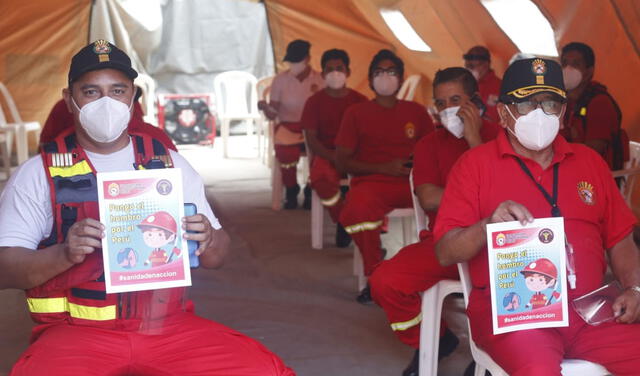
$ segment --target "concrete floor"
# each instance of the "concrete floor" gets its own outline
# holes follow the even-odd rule
[[[204,177],[210,202],[232,239],[232,252],[225,266],[219,270],[194,270],[190,294],[196,305],[196,310],[201,316],[220,322],[259,340],[276,353],[301,376],[376,376],[399,375],[412,357],[413,351],[398,341],[390,330],[383,311],[378,306],[363,306],[355,302],[357,280],[352,274],[353,249],[332,248],[334,228],[325,214],[325,250],[313,250],[310,246],[310,212],[301,210],[275,212],[271,209],[269,175],[269,169],[256,158],[255,138],[233,136],[230,143],[231,158],[222,160],[220,140],[216,140],[216,148],[187,147],[180,150]],[[0,375],[7,373],[19,355],[26,347],[31,324],[26,311],[22,291],[6,290],[0,292]],[[447,300],[445,318],[461,340],[457,351],[440,363],[439,375],[461,375],[471,359],[467,346],[466,324],[460,300]],[[392,220],[389,234],[383,237],[386,248],[398,249],[399,225]]]

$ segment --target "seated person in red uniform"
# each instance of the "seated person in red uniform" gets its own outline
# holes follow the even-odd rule
[[[306,101],[301,120],[306,142],[313,155],[310,172],[311,187],[316,191],[324,207],[327,208],[333,221],[337,223],[336,236],[336,246],[341,247],[347,247],[351,241],[350,237],[338,222],[343,205],[343,195],[339,181],[347,176],[338,172],[335,166],[335,138],[338,132],[343,115],[346,109],[353,104],[365,101],[368,99],[358,92],[346,86],[346,81],[350,74],[349,63],[349,57],[344,50],[332,49],[324,52],[321,59],[322,75],[326,83],[325,88],[313,95]]]
[[[595,151],[581,144],[569,143],[557,132],[566,107],[566,97],[561,67],[555,61],[537,58],[520,60],[513,63],[504,74],[498,111],[504,131],[500,132],[496,139],[474,148],[462,156],[450,172],[434,229],[437,256],[442,265],[448,266],[460,262],[468,262],[472,286],[467,312],[474,342],[511,376],[561,376],[562,359],[581,359],[600,364],[614,375],[637,375],[640,368],[640,348],[636,345],[640,334],[640,325],[636,324],[640,313],[640,266],[638,250],[632,239],[631,231],[636,219],[625,203],[605,162]],[[566,240],[573,247],[575,264],[575,289],[568,289],[569,327],[522,330],[497,335],[493,335],[486,238],[486,224],[513,220],[528,224],[534,219],[551,216],[563,216]],[[571,300],[603,286],[607,262],[624,290],[612,305],[617,320],[595,326],[588,325],[572,308]]]
[[[619,107],[605,86],[593,79],[595,67],[595,55],[591,47],[583,43],[573,42],[562,47],[561,60],[565,85],[567,92],[567,110],[564,117],[564,128],[561,133],[568,141],[582,143],[597,151],[608,163],[612,170],[623,169],[624,158],[628,153],[628,140],[625,135],[620,134],[622,114]]]
[[[300,122],[305,102],[312,95],[324,87],[324,81],[320,73],[313,70],[309,64],[310,60],[309,52],[311,44],[304,40],[294,40],[288,44],[284,61],[289,64],[289,69],[278,74],[273,80],[271,87],[269,104],[262,99],[258,104],[258,108],[263,111],[268,118],[276,121],[274,140],[275,155],[280,167],[283,185],[286,189],[284,209],[294,209],[298,207],[298,201],[297,197],[300,191],[300,187],[297,182],[297,166],[299,158],[305,150],[304,139]],[[311,188],[307,185],[304,190],[304,196],[303,209],[311,209]]]
[[[436,213],[439,206],[449,171],[459,157],[467,150],[494,138],[498,131],[498,125],[484,120],[480,116],[481,110],[471,100],[479,94],[476,80],[467,69],[460,67],[452,67],[437,72],[433,82],[434,104],[439,113],[440,122],[443,126],[422,138],[415,147],[414,154],[413,180],[416,194],[422,207],[429,218],[429,227],[433,228]],[[403,376],[418,376],[419,366],[420,322],[433,318],[421,316],[421,293],[434,285],[443,279],[459,279],[456,266],[441,267],[435,255],[431,230],[421,232],[419,242],[403,248],[392,258],[381,263],[371,276],[370,283],[372,297],[386,312],[391,328],[402,342],[416,349],[415,354],[410,364],[403,372]],[[442,322],[442,334],[440,344],[439,358],[445,357],[455,349],[458,339]]]
[[[385,215],[395,208],[405,208],[413,206],[408,177],[411,169],[411,158],[415,144],[425,135],[433,130],[433,125],[425,108],[416,103],[397,99],[396,94],[402,84],[404,72],[404,65],[402,60],[389,50],[381,50],[373,57],[368,74],[370,86],[376,94],[373,100],[353,105],[345,112],[336,141],[336,163],[339,169],[351,175],[350,190],[347,196],[340,218],[340,222],[353,239],[362,255],[365,275],[370,276],[382,259],[382,252],[380,234]],[[371,303],[368,285],[357,298],[360,303]]]
[[[185,159],[147,134],[127,130],[135,91],[133,81],[137,75],[128,56],[115,46],[101,39],[83,48],[73,57],[69,71],[68,87],[62,91],[68,109],[72,114],[73,126],[42,147],[40,154],[29,159],[16,170],[4,189],[0,203],[0,288],[26,289],[28,308],[35,323],[30,345],[13,367],[11,375],[255,375],[295,375],[279,358],[257,342],[225,326],[196,316],[191,302],[186,300],[183,287],[106,294],[101,242],[107,230],[100,221],[96,177],[97,172],[132,171],[134,166],[179,168],[184,182],[184,201],[196,204],[200,213],[182,218],[181,227],[188,232],[184,238],[200,242],[195,254],[204,268],[220,268],[229,250],[229,238],[207,202],[202,179]],[[137,257],[128,246],[125,250],[136,261]]]
[[[64,99],[60,99],[51,110],[40,134],[40,145],[51,141],[65,130],[73,126],[73,114],[68,109]],[[142,108],[138,100],[141,94],[141,90],[137,89],[133,107],[133,112],[128,128],[133,131],[138,131],[145,132],[157,139],[170,149],[177,151],[176,146],[163,130],[150,124],[144,122]]]
[[[478,82],[480,96],[487,108],[485,116],[491,121],[497,123],[498,119],[496,108],[500,89],[501,81],[496,75],[491,67],[491,59],[489,51],[485,46],[473,46],[463,57],[465,64],[465,68],[470,70]]]

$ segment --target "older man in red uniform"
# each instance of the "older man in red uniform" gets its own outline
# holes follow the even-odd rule
[[[337,49],[326,50],[321,59],[322,75],[326,84],[325,88],[313,95],[306,101],[302,116],[301,122],[306,142],[313,155],[310,172],[311,187],[316,191],[324,207],[327,208],[333,221],[337,223],[336,238],[336,246],[345,247],[350,244],[351,239],[344,229],[338,222],[344,202],[340,182],[344,175],[338,172],[335,166],[335,139],[338,132],[343,115],[347,108],[356,103],[366,101],[366,97],[358,92],[346,86],[346,80],[350,74],[349,63],[349,57],[345,51]]]
[[[393,209],[411,207],[412,201],[408,178],[411,167],[410,162],[415,143],[434,128],[425,108],[414,102],[399,100],[395,96],[402,82],[404,67],[403,61],[389,50],[382,50],[374,56],[369,68],[369,82],[376,95],[373,100],[351,106],[345,113],[336,141],[336,160],[339,168],[352,175],[351,186],[339,221],[352,237],[363,257],[365,275],[369,277],[382,258],[380,234],[384,216]],[[357,298],[362,304],[371,302],[368,285]]]
[[[424,137],[418,142],[414,151],[413,180],[416,194],[422,207],[429,218],[429,227],[433,228],[435,218],[450,169],[461,155],[469,149],[494,138],[498,130],[498,126],[481,118],[479,108],[470,100],[477,95],[478,87],[476,80],[467,69],[460,67],[452,67],[437,72],[433,81],[434,103],[439,113],[440,122],[443,126]],[[421,317],[421,292],[425,291],[443,279],[458,279],[456,266],[442,267],[435,256],[433,239],[431,231],[427,230],[420,233],[420,242],[408,246],[402,249],[392,259],[382,262],[370,278],[371,292],[374,299],[386,312],[391,328],[402,342],[416,349],[415,354],[410,364],[403,372],[403,376],[411,376],[418,375],[419,365],[420,324],[423,319],[430,320],[430,317]],[[450,330],[446,329],[443,320],[439,357],[445,357],[454,350],[459,341]]]
[[[496,107],[500,90],[501,82],[491,67],[491,59],[489,51],[485,46],[473,46],[463,57],[465,64],[465,68],[470,70],[478,82],[480,96],[486,107],[486,115],[490,121],[497,122],[498,118]]]
[[[554,61],[543,59],[527,59],[514,62],[505,72],[498,109],[504,131],[493,141],[480,146],[463,155],[450,173],[435,227],[436,252],[441,264],[449,265],[468,260],[473,288],[467,308],[473,337],[477,345],[484,350],[510,375],[561,375],[560,364],[563,358],[582,359],[601,364],[614,375],[637,375],[640,368],[640,348],[636,345],[640,333],[640,325],[635,324],[640,314],[640,267],[638,251],[631,237],[631,231],[636,219],[623,200],[606,165],[600,156],[591,149],[579,144],[570,144],[557,135],[566,97],[560,66]],[[486,243],[486,224],[517,220],[524,224],[538,217],[564,216],[566,239],[574,248],[576,288],[568,291],[570,301],[602,286],[608,258],[614,275],[625,290],[613,303],[616,321],[593,327],[585,323],[573,309],[569,310],[569,327],[524,330],[497,335],[492,333],[488,262]]]

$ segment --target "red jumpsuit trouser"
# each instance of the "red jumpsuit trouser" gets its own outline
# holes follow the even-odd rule
[[[341,211],[344,204],[340,185],[340,181],[342,177],[333,164],[327,160],[318,156],[314,156],[310,171],[310,181],[312,189],[315,190],[323,205],[328,211],[334,223],[339,221]]]
[[[396,208],[406,208],[412,206],[412,198],[408,179],[403,181],[397,180],[368,180],[364,178],[353,179],[340,217],[340,222],[353,239],[362,255],[365,275],[370,276],[378,264],[382,261],[380,233],[385,215]]]
[[[171,316],[167,321],[161,332],[152,334],[128,331],[111,330],[65,323],[40,325],[33,330],[42,332],[23,354],[12,369],[11,376],[52,375],[156,376],[201,375],[234,376],[261,376],[270,375],[294,376],[294,372],[285,366],[281,360],[258,342],[240,333],[215,322],[201,318],[188,311]]]
[[[497,335],[492,335],[492,327],[489,289],[480,290],[474,288],[470,300],[468,311],[474,340],[479,347],[483,349],[511,376],[561,376],[560,362],[564,359],[582,359],[602,365],[612,374],[618,376],[640,375],[640,347],[637,342],[640,337],[640,324],[628,324],[606,323],[595,326],[587,325],[569,305],[569,327],[525,330]]]
[[[304,143],[296,142],[302,140],[302,129],[299,123],[281,123],[276,126],[274,150],[276,158],[280,166],[283,185],[288,189],[297,185],[297,166],[299,159],[305,148]],[[277,132],[281,126],[285,134]],[[279,137],[283,137],[281,140]]]
[[[444,279],[458,280],[457,266],[442,267],[439,263],[435,254],[433,238],[430,232],[422,231],[420,242],[404,247],[392,258],[381,263],[375,270],[369,280],[372,297],[384,310],[390,323],[391,328],[402,342],[418,350],[420,342],[420,324],[422,320],[430,320],[430,317],[422,317],[421,308],[421,293]],[[443,331],[445,326],[441,325]]]

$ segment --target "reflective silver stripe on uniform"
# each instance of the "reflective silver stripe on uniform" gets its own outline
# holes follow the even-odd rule
[[[422,319],[422,313],[419,313],[417,316],[410,320],[402,322],[391,323],[391,327],[393,331],[404,331],[413,327],[421,323]]]
[[[328,199],[321,199],[321,202],[324,206],[331,207],[337,204],[339,201],[341,197],[341,193],[339,190],[334,196]]]
[[[351,235],[352,234],[364,231],[374,230],[379,227],[383,224],[382,220],[378,221],[368,222],[363,222],[348,226],[345,226],[345,231]]]

